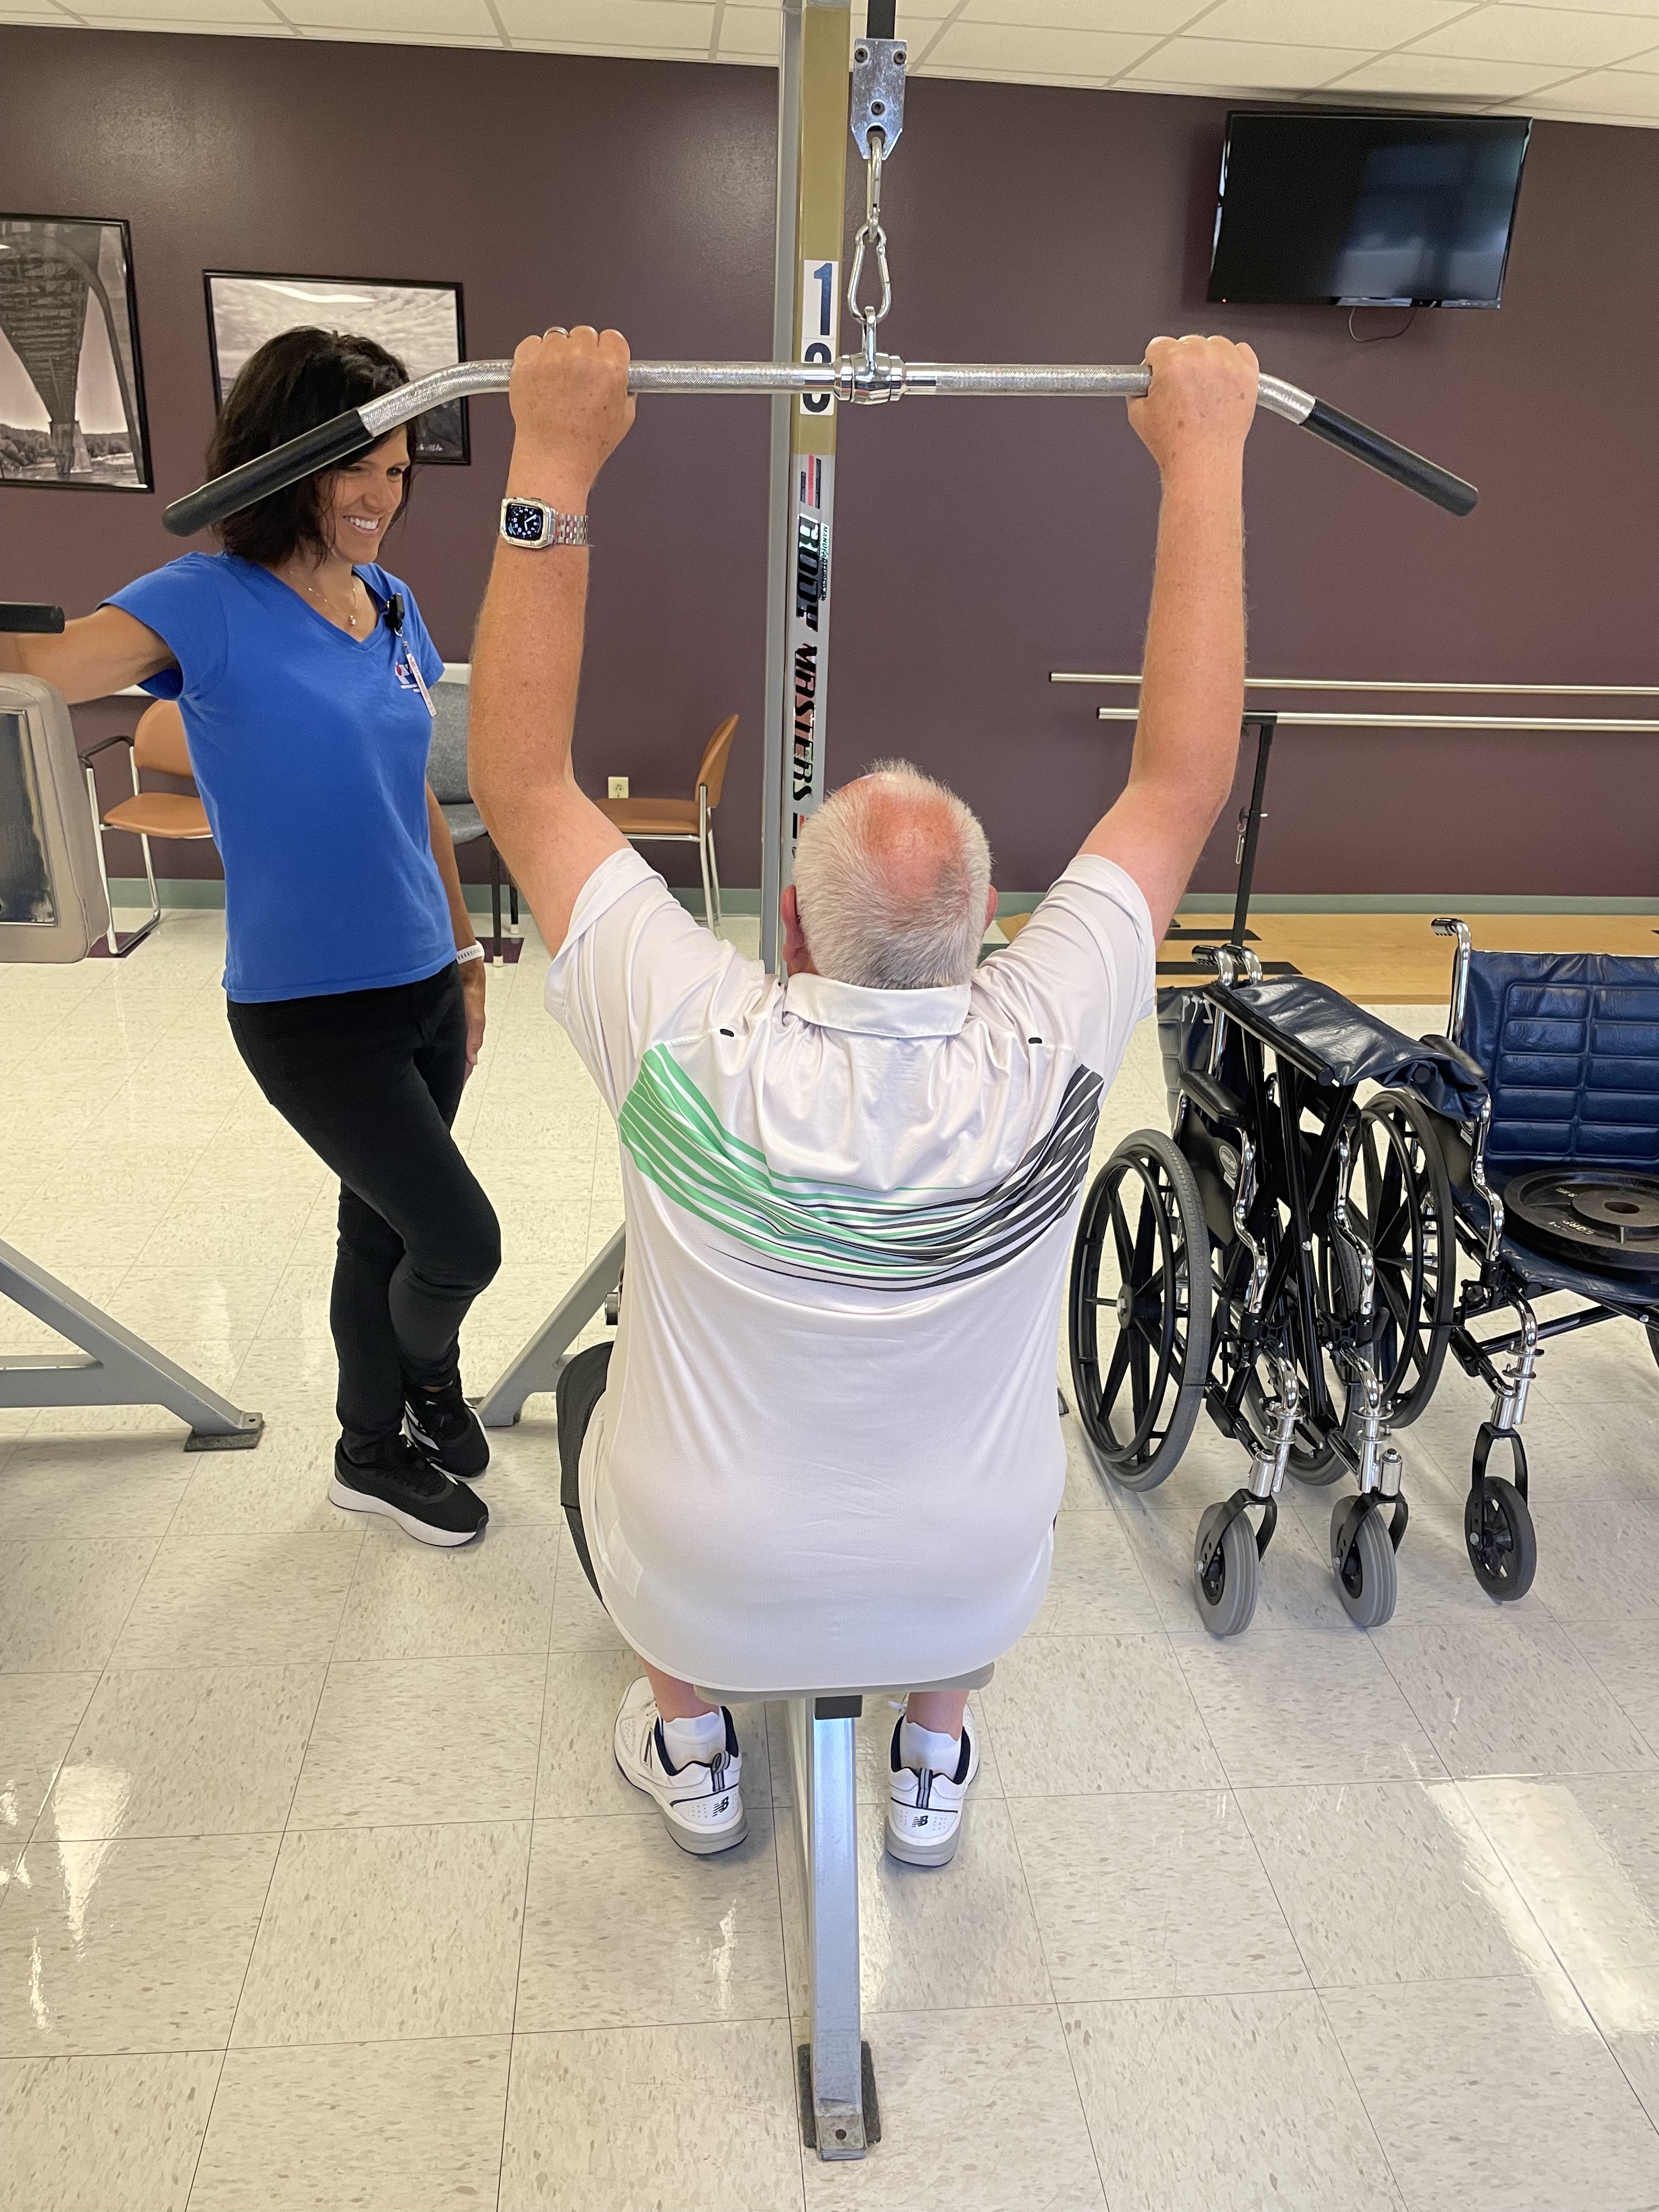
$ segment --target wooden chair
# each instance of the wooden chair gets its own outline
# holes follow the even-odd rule
[[[122,933],[115,927],[112,902],[106,942],[109,957],[123,957],[157,927],[162,915],[150,848],[151,837],[184,841],[210,840],[212,833],[203,804],[196,791],[182,717],[175,702],[158,700],[139,719],[133,734],[112,736],[82,756],[96,838],[100,871],[107,898],[109,882],[101,834],[106,828],[120,830],[139,836],[152,910],[148,920],[136,932]],[[100,811],[92,762],[99,753],[121,744],[129,747],[132,794]],[[140,773],[146,769],[191,784],[188,793],[147,791],[140,787]]]
[[[698,769],[690,799],[635,798],[624,799],[599,799],[596,803],[629,842],[690,842],[697,844],[702,867],[707,924],[712,932],[723,920],[712,819],[720,801],[727,761],[739,718],[734,714],[721,722],[709,738]]]

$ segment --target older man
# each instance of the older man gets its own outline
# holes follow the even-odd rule
[[[1101,1097],[1152,995],[1155,949],[1231,781],[1243,697],[1242,456],[1256,393],[1254,355],[1220,338],[1154,342],[1151,392],[1128,410],[1164,479],[1139,727],[1128,781],[1012,947],[975,966],[995,898],[984,833],[959,799],[903,764],[889,764],[836,792],[805,824],[784,904],[787,982],[698,927],[574,781],[570,757],[588,568],[584,518],[592,483],[632,421],[623,339],[582,328],[525,341],[514,358],[509,500],[474,652],[471,776],[473,793],[555,955],[545,994],[617,1118],[623,1147],[629,1267],[616,1349],[566,1497],[594,1588],[645,1666],[615,1724],[616,1758],[688,1850],[720,1851],[744,1835],[740,1753],[731,1717],[698,1692],[949,1680],[1005,1652],[1043,1599],[1064,1468],[1053,1368],[1062,1283]],[[910,1863],[940,1865],[953,1854],[978,1753],[960,1692],[914,1692],[891,1743],[887,1849]]]

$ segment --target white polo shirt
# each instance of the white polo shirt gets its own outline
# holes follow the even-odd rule
[[[806,975],[780,982],[695,922],[633,850],[611,855],[584,885],[544,994],[619,1123],[628,1239],[623,1301],[607,1388],[584,1447],[580,1493],[589,1547],[607,1607],[630,1644],[663,1670],[730,1692],[927,1681],[967,1672],[1008,1650],[1043,1599],[1064,1474],[1054,1365],[1060,1300],[1101,1098],[1152,996],[1156,950],[1144,896],[1121,869],[1093,855],[1073,860],[1018,938],[958,988],[879,992]]]

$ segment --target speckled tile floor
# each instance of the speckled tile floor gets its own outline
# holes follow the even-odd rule
[[[210,2212],[209,2208],[724,2212],[1057,2209],[1624,2212],[1659,2203],[1659,1371],[1634,1328],[1617,1325],[1549,1352],[1529,1415],[1540,1564],[1532,1595],[1505,1611],[1480,1597],[1462,1555],[1461,1491],[1482,1396],[1453,1371],[1404,1446],[1413,1508],[1395,1620],[1362,1635],[1335,1605],[1323,1552],[1328,1494],[1290,1498],[1252,1630],[1225,1646],[1202,1633],[1186,1581],[1197,1512],[1237,1480],[1237,1453],[1202,1425],[1181,1468],[1150,1498],[1113,1494],[1086,1465],[1077,1435],[1049,1604],[981,1698],[985,1771],[957,1864],[935,1876],[884,1861],[872,1787],[862,1863],[865,1993],[887,2135],[861,2166],[802,2160],[793,2110],[789,2009],[799,1992],[791,1808],[763,1710],[738,1714],[754,1782],[748,1842],[708,1864],[683,1858],[611,1769],[608,1725],[629,1665],[580,1582],[557,1515],[550,1402],[495,1440],[488,1540],[475,1553],[434,1554],[328,1507],[331,1188],[246,1080],[223,1024],[217,915],[179,912],[130,963],[0,971],[0,1232],[269,1422],[257,1455],[185,1458],[164,1413],[0,1412],[0,2200],[6,2212]],[[466,1328],[468,1382],[487,1383],[617,1221],[615,1143],[584,1074],[540,1009],[535,943],[492,982],[490,1034],[459,1130],[503,1218],[507,1263]],[[1150,1028],[1109,1098],[1100,1146],[1164,1114]],[[4,1308],[0,1349],[41,1349],[43,1333]],[[887,1715],[869,1714],[861,1764],[873,1783]]]

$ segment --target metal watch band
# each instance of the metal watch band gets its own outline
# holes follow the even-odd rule
[[[543,550],[554,545],[586,546],[590,543],[587,515],[563,513],[540,501],[508,496],[501,501],[500,535],[508,543],[529,550]],[[509,526],[513,510],[532,512],[540,517],[540,532],[533,537],[526,535],[521,529]]]

